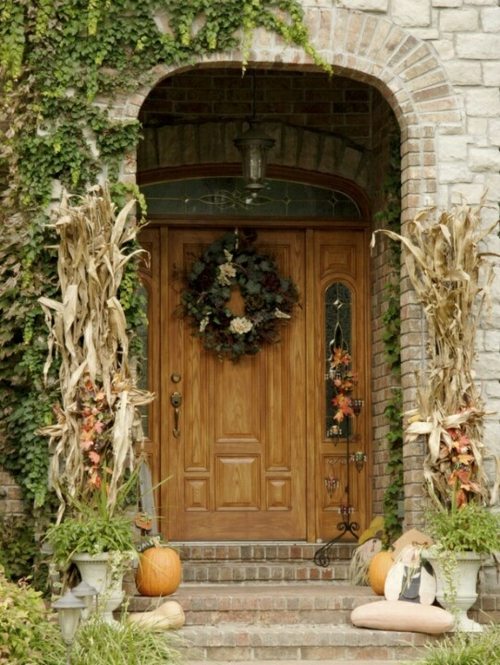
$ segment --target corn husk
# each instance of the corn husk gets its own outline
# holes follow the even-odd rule
[[[377,232],[403,244],[403,258],[409,278],[419,301],[423,306],[427,324],[427,342],[428,362],[425,376],[419,376],[418,407],[407,413],[406,434],[410,442],[423,435],[427,439],[428,451],[424,463],[424,475],[430,497],[439,505],[449,505],[451,492],[459,492],[462,501],[478,496],[484,500],[488,494],[483,465],[484,448],[483,435],[484,405],[474,380],[473,368],[477,327],[485,308],[489,306],[489,291],[493,275],[492,267],[478,248],[481,242],[495,228],[482,228],[480,217],[480,207],[474,208],[463,205],[441,214],[436,220],[430,209],[421,213],[409,224],[407,237],[388,230],[377,230],[372,237],[373,246]],[[467,482],[455,482],[457,465],[462,463],[465,458],[468,466]],[[457,437],[462,435],[466,446],[469,456],[461,455]]]
[[[49,327],[48,354],[45,370],[46,377],[55,353],[60,357],[59,379],[61,391],[61,404],[56,407],[57,422],[41,430],[48,437],[51,450],[50,481],[60,500],[59,519],[67,502],[84,497],[88,488],[80,442],[82,422],[78,402],[82,382],[88,378],[104,390],[111,423],[112,457],[107,487],[108,509],[112,514],[125,471],[133,469],[137,439],[140,435],[138,407],[151,401],[152,393],[138,389],[129,362],[129,343],[124,312],[117,295],[126,265],[138,252],[129,247],[137,235],[138,226],[132,214],[135,201],[131,200],[117,214],[107,189],[95,189],[75,205],[66,195],[54,221],[60,239],[58,250],[58,274],[62,300],[39,298]]]

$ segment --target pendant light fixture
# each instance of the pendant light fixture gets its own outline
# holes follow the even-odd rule
[[[274,146],[275,140],[269,137],[262,131],[256,118],[256,77],[255,70],[252,70],[251,78],[252,84],[252,113],[251,118],[247,120],[249,127],[244,133],[233,140],[236,147],[240,152],[242,156],[242,173],[245,184],[245,188],[250,192],[252,197],[255,198],[264,186],[264,182],[268,150]]]

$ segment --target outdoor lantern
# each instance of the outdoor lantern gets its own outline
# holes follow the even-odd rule
[[[250,192],[252,197],[256,197],[258,193],[264,186],[264,181],[266,168],[267,154],[268,150],[274,146],[275,140],[267,136],[259,126],[256,116],[255,75],[255,71],[252,71],[252,116],[248,121],[249,125],[249,129],[241,135],[234,139],[234,143],[236,147],[240,152],[242,157],[242,173],[245,184],[245,188]]]
[[[249,191],[254,198],[264,186],[264,182],[268,150],[274,145],[275,141],[267,136],[258,126],[256,122],[250,121],[250,128],[240,136],[234,139],[234,144],[242,154],[242,173],[245,184],[245,188]]]
[[[93,586],[89,585],[86,581],[82,580],[78,585],[71,590],[72,594],[78,599],[79,599],[84,603],[85,607],[82,611],[82,619],[87,619],[90,615],[92,610],[93,598],[97,596],[98,592]]]
[[[63,639],[67,648],[67,665],[70,665],[70,651],[78,626],[82,610],[85,609],[85,603],[74,595],[69,589],[65,595],[52,604],[52,608],[58,612],[58,619]]]

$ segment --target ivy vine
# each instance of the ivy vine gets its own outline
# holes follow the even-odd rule
[[[47,478],[48,453],[46,442],[36,431],[51,418],[50,406],[58,396],[57,367],[53,367],[48,386],[43,386],[41,378],[46,354],[45,320],[37,299],[42,295],[54,296],[57,292],[55,240],[48,225],[50,201],[61,185],[78,195],[105,174],[117,199],[130,194],[127,186],[119,182],[119,169],[125,155],[136,148],[141,130],[138,122],[113,119],[105,101],[145,84],[153,66],[188,64],[205,55],[241,47],[245,69],[254,29],[261,28],[279,35],[287,43],[304,49],[318,65],[330,70],[309,41],[300,0],[191,0],[185,4],[174,0],[22,0],[3,0],[0,7],[0,130],[0,182],[3,198],[0,220],[3,232],[0,241],[0,314],[3,323],[0,338],[0,464],[14,474],[28,502],[48,507]],[[143,302],[138,290],[138,266],[131,264],[125,277],[121,296],[131,333],[143,320]]]
[[[400,273],[401,243],[389,240],[389,261],[391,269],[391,275],[384,289],[384,299],[386,308],[382,318],[384,329],[382,337],[386,361],[397,385],[391,389],[391,395],[384,410],[389,426],[387,440],[389,456],[387,466],[389,481],[384,493],[383,501],[384,523],[384,546],[387,547],[402,534],[402,519],[399,513],[399,503],[403,494],[403,440],[402,391],[400,386],[401,370],[401,357],[400,336],[401,332],[400,309]],[[400,206],[401,168],[399,135],[396,131],[390,138],[390,159],[383,187],[384,206],[376,215],[376,220],[386,228],[400,233],[401,210]]]

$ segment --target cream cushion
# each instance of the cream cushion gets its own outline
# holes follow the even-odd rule
[[[427,606],[405,601],[379,601],[360,606],[354,609],[351,614],[351,622],[358,627],[386,630],[417,632],[431,634],[439,634],[453,629],[454,621],[452,614],[443,609],[432,606]]]

